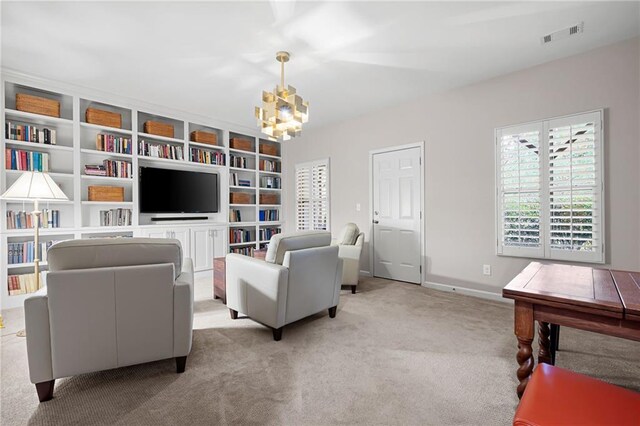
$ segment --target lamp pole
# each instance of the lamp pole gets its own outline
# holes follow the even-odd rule
[[[39,263],[40,259],[39,232],[41,211],[39,209],[39,203],[38,199],[34,199],[34,209],[32,213],[34,220],[34,227],[35,231],[34,238],[34,267],[35,277],[36,289],[40,289],[40,274]]]

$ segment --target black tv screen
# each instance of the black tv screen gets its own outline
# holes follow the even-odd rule
[[[139,205],[141,213],[214,213],[219,211],[218,174],[145,167],[139,167]]]

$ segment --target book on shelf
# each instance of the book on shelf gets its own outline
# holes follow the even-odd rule
[[[118,160],[103,160],[103,164],[88,164],[84,166],[84,171],[85,175],[92,176],[116,177],[123,178],[132,178],[132,165],[130,162]]]
[[[26,229],[33,228],[34,225],[33,216],[30,212],[22,211],[17,211],[7,210],[6,217],[7,229],[11,230],[16,229]],[[60,228],[60,210],[41,209],[40,228]]]
[[[23,294],[32,293],[40,289],[43,285],[43,272],[40,272],[40,276],[39,285],[36,285],[35,273],[27,274],[12,275],[8,275],[7,283],[9,295],[18,295]]]
[[[10,170],[32,171],[49,172],[49,154],[35,151],[29,151],[6,148],[5,151],[5,169]]]
[[[230,228],[229,233],[230,243],[241,243],[253,241],[252,234],[251,230],[246,230],[242,228]]]
[[[280,189],[281,187],[281,179],[280,177],[270,176],[262,176],[260,179],[260,184],[261,188],[270,189]]]
[[[31,125],[24,125],[12,123],[7,121],[5,124],[5,138],[11,140],[56,145],[57,143],[56,129],[42,128]]]
[[[280,167],[280,163],[281,162],[272,160],[260,159],[259,163],[259,167],[261,171],[272,172],[278,172],[278,174],[281,170]]]
[[[242,156],[230,155],[230,166],[238,168],[249,169],[249,163],[248,158]]]
[[[119,208],[113,209],[100,211],[100,226],[130,226],[131,224],[132,213],[131,209]]]
[[[144,140],[139,141],[139,155],[155,158],[159,158],[179,160],[183,160],[183,147],[178,145],[155,143],[151,143]]]
[[[275,209],[265,209],[259,211],[259,220],[268,222],[273,221],[278,221],[279,219],[279,210]]]
[[[231,253],[242,254],[242,255],[251,256],[253,257],[255,249],[255,247],[251,246],[247,246],[245,247],[232,247],[230,250]]]
[[[107,152],[125,154],[132,154],[132,150],[131,139],[113,135],[107,134],[98,134],[96,137],[96,149],[100,151]]]
[[[190,152],[191,156],[190,161],[203,164],[221,165],[225,165],[225,154],[220,152],[214,151],[210,151],[197,148],[191,148]]]
[[[230,180],[229,184],[232,186],[236,186],[251,187],[251,180],[249,179],[241,179],[238,173],[230,173]]]
[[[7,252],[8,258],[7,260],[8,264],[15,264],[30,263],[34,262],[36,255],[35,245],[34,241],[24,241],[26,242],[11,243],[7,243]],[[39,260],[43,262],[47,261],[47,251],[50,246],[58,241],[47,241],[45,242],[39,243],[40,247],[39,254]]]
[[[241,213],[239,209],[230,209],[229,212],[229,221],[232,222],[240,222],[242,221],[241,217]]]
[[[262,241],[270,240],[272,236],[281,233],[281,228],[277,227],[272,227],[274,228],[261,228],[259,231],[259,240]]]

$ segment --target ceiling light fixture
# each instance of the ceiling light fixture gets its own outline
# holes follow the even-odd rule
[[[276,53],[276,59],[281,65],[281,76],[280,85],[277,85],[273,92],[262,91],[262,108],[258,107],[255,108],[255,114],[258,125],[263,133],[267,134],[272,139],[288,140],[292,137],[300,136],[302,128],[302,124],[308,122],[308,102],[303,100],[296,92],[296,89],[290,85],[285,87],[284,78],[284,63],[289,61],[290,55],[288,52],[281,51]]]

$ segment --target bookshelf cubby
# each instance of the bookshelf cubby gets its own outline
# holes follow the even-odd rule
[[[40,202],[41,209],[57,210],[57,227],[41,227],[39,236],[42,242],[81,238],[149,236],[180,239],[185,255],[200,260],[195,270],[212,269],[212,255],[219,257],[230,251],[250,253],[264,245],[267,229],[281,229],[283,224],[280,218],[280,195],[277,204],[261,205],[260,194],[281,192],[280,172],[270,173],[259,169],[261,160],[282,162],[280,143],[259,139],[257,130],[233,127],[226,123],[151,105],[93,92],[73,86],[47,82],[7,71],[1,76],[2,125],[27,126],[24,139],[17,131],[4,135],[0,140],[0,193],[7,189],[24,172],[6,168],[6,149],[48,154],[49,174],[68,197],[68,201]],[[205,221],[174,221],[156,225],[151,222],[152,215],[140,214],[138,204],[138,169],[143,166],[218,173],[220,198],[219,213],[208,214]],[[0,264],[0,306],[4,309],[23,305],[25,294],[9,295],[8,276],[33,273],[33,262],[8,264],[7,244],[33,240],[33,228],[10,229],[6,215],[7,211],[29,214],[33,209],[33,202],[1,200],[0,239],[3,254]],[[16,110],[15,93],[22,93],[60,101],[60,117],[53,117]],[[88,187],[95,185],[124,187],[125,202],[97,202],[88,200]],[[140,141],[161,146],[181,147],[182,159],[152,158],[140,154]],[[89,123],[85,120],[87,107],[121,114],[121,128]],[[122,162],[130,164],[130,177],[103,176],[97,171],[87,175],[86,166],[104,166],[106,162]],[[174,125],[173,137],[148,134],[143,126],[147,120]],[[131,211],[125,223],[104,225],[104,213],[115,211],[110,217],[121,217],[117,209]],[[216,145],[190,140],[193,131],[216,134]],[[277,210],[279,221],[260,222],[260,211],[265,209]],[[230,193],[250,194],[250,204],[230,204]],[[244,229],[242,239],[232,242],[229,231]],[[249,142],[239,149],[230,147],[232,137]],[[231,156],[243,158],[244,167],[233,167],[230,163]],[[215,158],[219,164],[195,161],[191,152],[199,153],[198,159]],[[230,213],[235,211],[241,213],[238,221],[230,220]],[[124,139],[128,140],[130,151],[120,148]],[[110,143],[97,144],[99,136]],[[47,129],[47,139],[38,139]],[[267,153],[263,152],[265,144],[271,145]],[[41,263],[46,278],[46,263]],[[29,139],[37,132],[38,140]],[[50,139],[55,132],[55,145]]]

